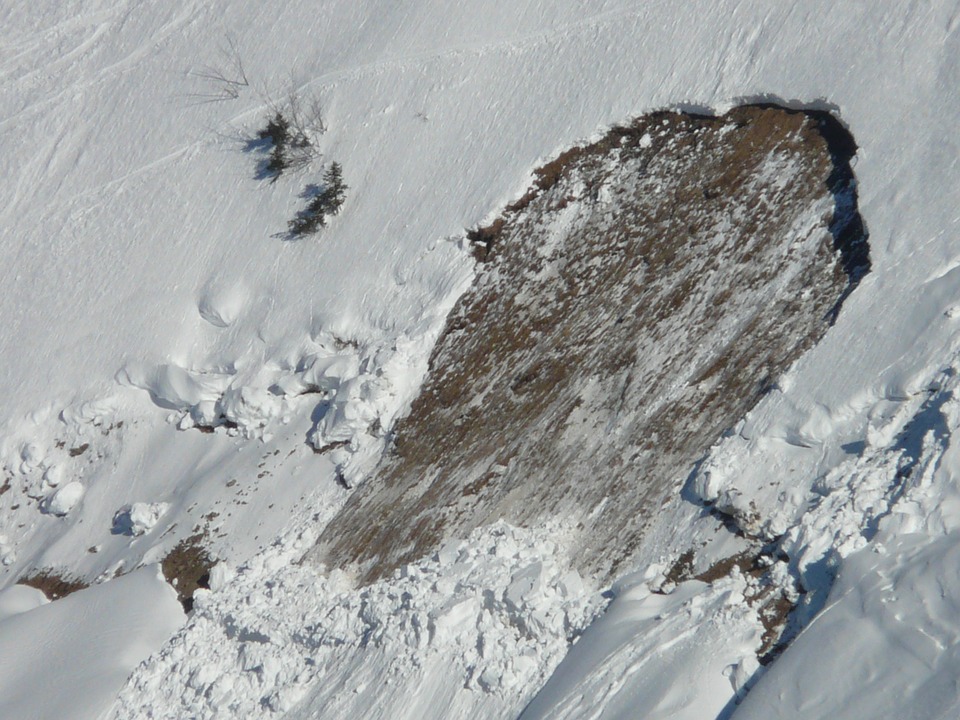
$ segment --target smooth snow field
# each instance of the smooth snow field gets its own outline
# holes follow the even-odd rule
[[[36,0],[0,8],[0,718],[149,718],[927,718],[960,716],[956,557],[960,533],[960,457],[951,433],[960,426],[960,92],[960,1],[768,2],[761,0],[490,0],[470,3],[301,0],[275,4],[235,1]],[[385,452],[393,426],[415,399],[444,320],[477,271],[464,231],[490,221],[529,187],[534,170],[573,144],[598,139],[611,127],[660,108],[718,114],[748,101],[831,111],[855,137],[859,209],[869,231],[872,267],[822,340],[776,380],[776,386],[682,478],[631,562],[611,584],[574,571],[569,517],[523,528],[497,522],[456,538],[367,587],[358,587],[351,570],[299,562]],[[756,661],[764,630],[748,572],[676,581],[670,570],[684,551],[697,549],[696,574],[752,545],[770,547],[776,572],[796,603],[792,643],[767,667]],[[199,536],[213,568],[186,616],[156,566],[173,548]],[[257,134],[277,110],[289,112],[298,105],[312,150],[277,178],[267,173],[268,145]],[[286,232],[333,161],[342,164],[347,199],[316,235],[294,240]],[[16,581],[44,571],[91,586],[52,603]],[[723,511],[739,537],[704,511],[706,503]]]

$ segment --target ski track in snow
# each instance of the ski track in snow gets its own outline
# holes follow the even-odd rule
[[[105,711],[122,675],[149,652],[160,651],[136,672],[122,695],[122,711],[176,714],[186,705],[212,716],[231,707],[315,717],[325,704],[371,716],[516,716],[560,661],[573,634],[562,622],[525,636],[539,661],[526,669],[510,662],[522,612],[556,613],[574,606],[576,631],[600,605],[592,591],[559,592],[563,556],[543,557],[545,596],[519,614],[505,601],[510,585],[556,531],[498,529],[525,549],[497,564],[476,554],[490,536],[473,537],[462,569],[449,557],[423,560],[433,578],[456,577],[465,598],[492,596],[489,627],[477,622],[424,650],[401,632],[364,646],[358,594],[308,569],[290,567],[304,539],[337,511],[347,494],[334,477],[360,483],[384,440],[360,429],[377,417],[384,432],[416,392],[434,338],[472,271],[461,235],[522,193],[532,169],[564,147],[642,112],[664,106],[723,110],[747,97],[836,107],[859,143],[860,210],[871,232],[873,270],[847,302],[834,329],[708,457],[688,489],[735,515],[751,533],[777,542],[808,591],[800,610],[821,615],[763,678],[752,676],[756,621],[738,600],[738,578],[656,594],[666,566],[686,548],[707,540],[706,564],[736,546],[684,496],[665,509],[643,552],[651,564],[617,586],[609,613],[593,625],[527,711],[573,716],[736,717],[904,717],[956,712],[956,693],[941,683],[960,668],[940,635],[960,621],[937,597],[952,592],[960,463],[950,439],[960,420],[954,405],[960,277],[955,270],[960,102],[960,13],[955,2],[847,4],[814,0],[777,7],[757,1],[669,3],[501,2],[456,7],[426,0],[401,7],[347,0],[270,7],[244,2],[146,4],[42,1],[0,10],[0,229],[1,335],[0,486],[4,585],[31,568],[55,567],[96,579],[157,560],[196,528],[207,532],[223,581],[169,644],[157,632],[106,681],[60,677],[92,718]],[[329,131],[320,139],[325,160],[343,162],[350,191],[342,214],[315,240],[286,244],[272,237],[301,205],[297,195],[322,167],[267,184],[253,180],[257,156],[241,147],[291,84],[322,101]],[[218,61],[216,46],[227,34],[235,38],[252,84],[234,101],[198,103],[208,87],[189,72]],[[297,636],[322,607],[343,613],[350,658],[334,653],[321,635]],[[453,590],[425,591],[423,607],[408,611],[385,599],[411,579],[377,589],[390,624],[429,619]],[[357,349],[351,371],[323,376],[325,398],[304,393],[318,358],[348,355],[338,343]],[[229,620],[250,598],[260,603],[247,623],[273,640],[256,656],[256,638],[228,637]],[[0,620],[0,631],[54,612],[67,628],[76,596]],[[192,674],[192,664],[215,639],[224,649],[207,676]],[[893,673],[888,637],[920,658]],[[351,670],[368,679],[400,678],[382,694],[349,682]],[[877,685],[840,686],[852,667],[869,670]],[[214,407],[237,426],[200,434]],[[136,507],[146,522],[114,527],[116,513]],[[469,654],[479,636],[502,642],[481,659]],[[650,663],[654,657],[671,672],[624,674]],[[328,440],[350,446],[316,456]],[[892,591],[875,578],[895,578],[904,591]],[[47,662],[18,650],[10,661]],[[733,700],[756,681],[741,711]],[[685,617],[705,641],[684,636]],[[846,651],[823,661],[829,641]],[[665,632],[647,615],[664,611]],[[876,622],[886,634],[859,633]]]

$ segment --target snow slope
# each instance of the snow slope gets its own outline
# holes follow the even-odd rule
[[[758,642],[758,625],[744,599],[744,578],[737,576],[709,586],[692,579],[667,595],[652,594],[647,583],[623,586],[603,617],[591,626],[520,716],[523,720],[538,718],[626,717],[694,719],[720,717],[758,669],[754,652]]]
[[[870,228],[873,268],[822,343],[802,359],[711,458],[694,490],[742,517],[753,502],[764,538],[789,533],[794,558],[815,550],[836,559],[824,579],[806,578],[823,593],[849,547],[877,541],[860,527],[901,497],[885,495],[897,473],[860,473],[855,463],[868,446],[881,466],[903,430],[956,350],[960,283],[957,228],[960,8],[956,1],[841,3],[814,0],[775,6],[758,0],[494,2],[454,5],[426,0],[398,5],[352,0],[284,3],[282,7],[240,2],[38,2],[0,8],[0,281],[0,397],[0,458],[8,491],[0,493],[2,583],[46,565],[92,579],[157,560],[180,539],[206,528],[212,552],[235,567],[253,561],[255,581],[266,588],[280,569],[254,561],[261,549],[332,517],[347,495],[334,479],[338,471],[358,483],[381,441],[350,424],[356,418],[381,418],[384,429],[411,402],[443,319],[473,272],[461,235],[523,192],[533,168],[575,140],[594,137],[612,124],[663,105],[722,110],[742,99],[776,98],[834,109],[859,142],[860,209]],[[319,142],[327,160],[341,161],[350,190],[342,212],[317,240],[293,243],[273,237],[301,205],[298,193],[323,172],[320,163],[272,184],[254,179],[259,156],[245,145],[290,87],[323,103],[328,129]],[[950,489],[958,468],[944,441],[933,447],[924,493],[945,521],[904,523],[889,531],[926,533],[932,580],[905,578],[922,604],[952,546]],[[670,559],[713,529],[693,526],[700,508],[678,498],[643,551],[650,561]],[[232,100],[204,76],[206,66],[230,67],[216,47],[233,37],[250,81]],[[238,422],[235,434],[176,430],[223,398]],[[137,536],[113,525],[116,512],[134,503],[168,504],[152,528]],[[327,387],[327,401],[300,391],[316,363],[353,353]],[[900,697],[904,703],[952,667],[947,659],[913,668]],[[339,456],[313,454],[317,429],[352,442]],[[823,644],[798,642],[781,660],[816,665]],[[784,691],[789,679],[772,672],[756,685],[757,703]],[[893,567],[907,567],[909,545],[886,541]],[[660,641],[640,628],[631,658]],[[227,583],[215,593],[225,605],[244,601]],[[717,677],[702,657],[680,663]],[[825,497],[849,514],[817,513]],[[897,708],[881,702],[876,716],[898,717]],[[865,484],[876,510],[857,506]],[[17,624],[45,607],[4,620]],[[611,654],[612,674],[627,656]],[[442,668],[422,680],[441,683]],[[143,691],[144,704],[163,700]]]
[[[956,532],[934,539],[909,535],[864,549],[848,559],[825,608],[747,699],[735,717],[754,718],[826,717],[835,718],[892,717],[921,719],[955,717],[960,709],[955,680],[960,663],[957,654],[958,606],[957,568],[958,538]]]
[[[106,710],[132,670],[166,640],[185,618],[173,591],[164,581],[157,566],[141,569],[117,580],[83,590],[61,600],[31,608],[23,606],[18,613],[0,620],[0,716],[11,718],[97,717]],[[1,597],[21,588],[8,588]]]

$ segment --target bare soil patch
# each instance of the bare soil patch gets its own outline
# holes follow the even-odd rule
[[[181,540],[164,559],[161,566],[164,577],[176,590],[185,612],[191,612],[193,608],[193,595],[198,588],[209,589],[209,573],[214,563],[203,546],[204,535],[200,533]]]
[[[396,426],[394,449],[325,530],[313,556],[332,567],[356,564],[364,581],[371,581],[433,550],[443,540],[500,519],[526,526],[557,516],[578,520],[581,531],[574,550],[578,570],[608,579],[635,553],[650,519],[668,495],[676,493],[695,462],[767,392],[790,365],[826,333],[843,300],[869,268],[869,247],[856,206],[855,184],[849,162],[856,144],[830,115],[748,105],[717,118],[661,111],[614,129],[593,145],[572,148],[538,171],[535,184],[493,224],[470,232],[481,265],[475,285],[458,301],[431,356],[429,376],[409,415]]]
[[[87,582],[62,574],[50,569],[45,569],[30,574],[18,580],[17,584],[24,585],[38,589],[51,601],[57,600],[77,591],[84,589],[89,586]]]

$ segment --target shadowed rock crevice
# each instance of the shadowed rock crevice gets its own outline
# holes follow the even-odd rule
[[[435,549],[440,541],[500,519],[526,526],[556,516],[575,519],[580,531],[572,549],[577,569],[608,579],[635,551],[649,521],[667,496],[678,491],[694,462],[768,391],[796,358],[823,337],[845,297],[870,267],[866,233],[856,207],[856,182],[849,164],[855,150],[852,136],[829,114],[747,105],[718,118],[661,111],[614,129],[593,145],[573,148],[538,170],[534,186],[490,226],[471,232],[481,266],[474,286],[458,301],[432,354],[428,377],[408,416],[395,427],[395,446],[324,532],[312,557],[332,567],[354,564],[367,582]]]

